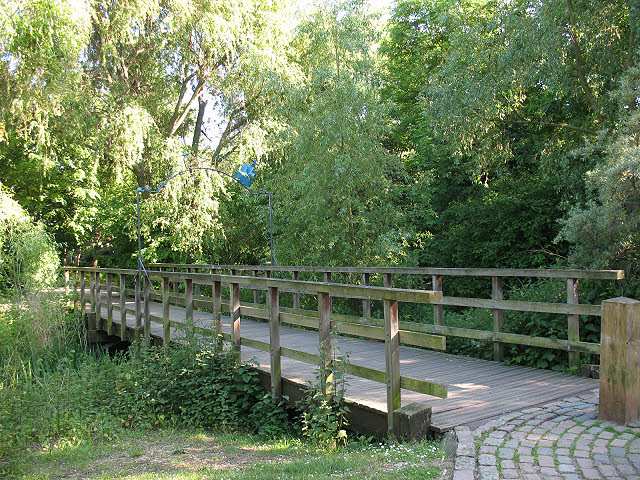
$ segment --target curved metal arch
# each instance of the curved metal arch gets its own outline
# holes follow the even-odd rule
[[[141,230],[140,205],[140,193],[146,192],[152,194],[157,194],[173,179],[185,173],[197,170],[206,170],[213,171],[226,176],[230,178],[247,190],[252,196],[264,195],[268,195],[269,205],[270,241],[270,249],[271,263],[277,266],[278,264],[275,257],[273,239],[273,226],[272,203],[272,193],[261,189],[255,192],[240,182],[237,178],[226,172],[210,167],[192,167],[180,171],[172,175],[159,184],[155,190],[149,188],[137,187],[136,192],[137,216],[138,255],[138,275],[141,276],[143,269],[146,276],[146,269],[142,261]]]

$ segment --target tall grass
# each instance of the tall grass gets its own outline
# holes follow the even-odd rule
[[[110,438],[131,427],[149,428],[180,425],[220,429],[239,429],[266,434],[278,434],[289,427],[288,417],[282,406],[275,404],[262,388],[256,372],[248,365],[236,363],[234,356],[223,350],[220,344],[201,342],[193,336],[187,345],[166,349],[134,345],[130,353],[112,358],[106,353],[89,349],[85,341],[83,322],[78,316],[65,311],[65,299],[54,293],[40,293],[13,303],[3,303],[0,318],[0,458],[32,442],[44,443],[63,441],[77,442],[95,436]]]

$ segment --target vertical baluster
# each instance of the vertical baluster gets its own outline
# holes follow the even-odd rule
[[[144,277],[144,334],[145,341],[149,344],[151,339],[150,322],[151,311],[150,310],[150,279],[146,274]]]
[[[495,275],[492,279],[492,299],[500,302],[503,298],[503,291],[502,278]],[[503,310],[494,308],[492,311],[493,313],[493,332],[503,332]],[[501,362],[504,358],[504,344],[495,340],[493,343],[494,351],[494,361]]]
[[[569,314],[568,317],[568,341],[579,341],[580,339],[579,315]],[[570,305],[575,305],[579,304],[578,283],[578,279],[569,278],[567,281],[567,303]],[[569,351],[569,367],[580,367],[580,353],[575,351]]]
[[[170,345],[170,309],[169,294],[170,280],[166,277],[162,277],[162,287],[163,295],[162,293],[163,303],[163,346],[167,349]]]
[[[194,283],[194,296],[196,300],[199,300],[201,295],[201,290],[200,283]],[[194,268],[193,271],[193,273],[200,273],[200,272],[198,268]],[[195,307],[196,309],[198,308],[196,307]]]
[[[435,305],[434,303],[433,309],[434,325],[443,325],[443,305]],[[432,275],[432,287],[433,291],[442,291],[442,276],[438,275]]]
[[[292,305],[293,309],[299,310],[300,308],[300,293],[294,291],[293,296]],[[297,271],[293,271],[292,274],[292,280],[297,281],[299,278],[299,272]]]
[[[83,318],[86,314],[86,304],[85,281],[85,272],[81,270],[80,275],[80,310]]]
[[[90,302],[90,312],[95,312],[96,303],[95,292],[95,273],[94,271],[90,271],[89,276],[89,280]]]
[[[127,331],[126,308],[126,278],[125,274],[119,274],[119,290],[120,288],[119,297],[120,319],[120,324],[121,328],[120,335],[121,340],[124,341],[127,339]]]
[[[386,374],[387,376],[387,405],[388,433],[392,435],[397,427],[394,416],[394,412],[401,407],[401,389],[400,370],[399,347],[399,331],[398,300],[384,299],[385,343]],[[392,279],[390,273],[384,273],[384,286],[391,289]]]
[[[267,291],[265,294],[265,302],[268,310],[270,307],[270,299]],[[272,276],[272,272],[271,270],[267,270],[266,272],[265,270],[265,278],[271,278]]]
[[[260,302],[260,292],[258,288],[254,288],[256,289],[253,289],[253,303],[255,304],[259,304]],[[253,275],[254,277],[258,277],[259,275],[259,271],[257,270],[253,270]]]
[[[280,324],[279,315],[279,292],[277,287],[270,287],[268,289],[268,295],[270,299],[270,314],[269,318],[270,330],[270,349],[271,371],[271,392],[274,399],[280,399],[282,395],[281,368]]]
[[[193,301],[193,282],[191,278],[186,278],[184,284],[185,282],[185,299],[186,317],[185,319],[187,323],[191,323],[193,320],[193,314],[194,310]]]
[[[335,380],[331,371],[333,354],[330,334],[331,332],[331,297],[329,293],[323,292],[318,292],[318,299],[319,323],[319,351],[321,358],[321,365],[322,369],[320,381],[323,394],[329,396],[333,393],[334,389],[333,385]]]
[[[179,291],[179,286],[180,282],[176,280],[176,281],[173,282],[173,289],[174,295],[178,295]],[[171,271],[175,272],[177,271],[177,267],[171,267]]]
[[[107,332],[110,336],[112,334],[113,324],[113,297],[112,274],[110,273],[106,273],[107,302]]]
[[[362,316],[365,318],[371,318],[371,299],[362,299]],[[362,273],[362,286],[370,286],[370,273]]]
[[[241,351],[240,312],[240,299],[239,284],[235,283],[231,283],[230,288],[230,308],[232,332],[232,337],[233,347],[236,352],[237,359],[240,360],[241,356]]]
[[[96,328],[102,330],[103,328],[102,324],[101,309],[102,305],[101,298],[101,276],[99,271],[97,271],[95,277],[95,303],[96,323]]]
[[[135,337],[137,341],[142,333],[142,314],[141,291],[141,276],[136,274],[135,283],[135,309],[136,313],[135,332]]]
[[[73,286],[73,310],[74,312],[78,311],[78,306],[79,308],[78,301],[78,274],[77,270],[74,270],[73,275],[74,279]]]
[[[222,282],[218,280],[214,280],[212,285],[213,301],[213,309],[215,330],[217,335],[222,335],[222,289],[221,291]]]

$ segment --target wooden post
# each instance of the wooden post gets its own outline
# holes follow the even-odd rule
[[[399,354],[399,328],[398,301],[394,300],[384,299],[384,306],[385,336],[385,352],[387,383],[387,408],[388,430],[388,434],[394,434],[396,427],[394,416],[395,411],[401,407],[400,363]],[[392,281],[391,273],[384,273],[384,286],[391,289]]]
[[[579,315],[571,314],[568,317],[568,341],[580,341],[579,324]],[[578,280],[569,278],[567,280],[567,303],[571,305],[579,303],[578,286]],[[580,352],[569,351],[569,366],[580,368]]]
[[[187,323],[194,321],[193,320],[193,314],[194,310],[193,301],[193,283],[192,279],[188,278],[184,281],[185,285],[185,301],[186,315],[185,319]]]
[[[174,281],[173,284],[173,289],[174,295],[177,295],[179,292],[179,284],[181,284],[177,281]],[[175,267],[171,267],[171,271],[176,272],[177,268]]]
[[[96,272],[92,271],[89,274],[89,279],[90,301],[90,312],[95,312],[96,303],[95,290],[95,273]]]
[[[291,295],[293,295],[292,300],[292,308],[296,310],[300,310],[300,293],[296,292],[295,292]],[[298,281],[299,277],[299,272],[297,271],[292,271],[292,280],[297,281]]]
[[[81,270],[80,275],[80,307],[81,315],[84,317],[86,314],[86,305],[85,282],[85,272]]]
[[[78,301],[78,272],[74,270],[73,278],[74,276],[73,289],[73,310],[74,312],[78,311],[78,306],[79,308]]]
[[[433,308],[434,325],[443,325],[443,305],[434,305]],[[432,275],[432,289],[435,291],[442,291],[442,276],[438,275]]]
[[[148,344],[151,339],[150,324],[150,318],[151,314],[150,307],[150,281],[149,277],[145,274],[144,281],[144,337]]]
[[[123,342],[127,339],[126,310],[126,274],[119,274],[119,286],[120,290],[119,295],[120,320],[121,324],[121,328],[120,337]]]
[[[362,302],[362,316],[366,318],[371,318],[371,299],[363,299]],[[370,286],[370,273],[362,273],[362,286]]]
[[[268,310],[270,307],[270,300],[269,295],[267,290],[265,301]],[[266,270],[265,273],[265,278],[270,278],[272,277],[272,273],[271,270]]]
[[[270,287],[268,289],[268,295],[270,299],[269,319],[270,329],[270,349],[271,371],[271,392],[274,399],[279,400],[282,395],[281,366],[280,328],[279,313],[279,294],[278,287]]]
[[[96,272],[95,277],[95,304],[94,311],[96,314],[96,329],[103,329],[102,325],[101,308],[101,277],[100,272]]]
[[[135,334],[135,338],[138,339],[141,333],[142,325],[142,316],[141,293],[141,279],[140,275],[136,275],[135,282],[135,307],[136,315]]]
[[[70,277],[69,272],[68,270],[64,270],[63,277],[64,275],[65,292],[65,294],[68,298],[69,292],[69,283]]]
[[[200,293],[201,288],[199,283],[194,283],[194,297],[197,299],[199,299],[201,295],[201,291]],[[199,269],[195,268],[193,270],[194,273],[199,273]]]
[[[112,334],[113,326],[113,297],[112,274],[110,273],[106,273],[107,302],[107,332],[110,336]]]
[[[241,345],[240,322],[240,299],[239,284],[235,283],[231,283],[230,288],[230,307],[233,347],[236,352],[237,359],[240,360],[241,356]]]
[[[259,304],[260,302],[260,292],[256,287],[253,291],[253,303],[255,304]],[[259,271],[257,270],[253,270],[253,275],[254,277],[258,277],[259,275]]]
[[[222,335],[222,298],[221,281],[214,281],[212,286],[213,302],[213,313],[214,317],[215,329],[217,335]]]
[[[163,300],[163,346],[167,349],[170,345],[170,303],[169,290],[170,282],[169,278],[163,277],[162,280],[162,288],[163,292],[162,296]]]
[[[622,424],[637,422],[640,418],[640,301],[622,297],[611,299],[602,302],[600,370],[599,419],[611,421]]]
[[[332,275],[332,273],[330,272],[324,272],[324,282],[329,283],[331,283]]]
[[[502,277],[493,276],[492,279],[492,300],[503,300],[503,294]],[[503,332],[503,324],[504,318],[502,310],[493,308],[493,332]],[[504,344],[500,342],[495,341],[493,342],[494,352],[494,361],[501,362],[504,358]]]
[[[319,327],[319,353],[321,357],[321,367],[322,371],[320,381],[323,394],[329,396],[333,393],[333,389],[334,378],[333,373],[329,370],[333,364],[332,359],[333,355],[330,335],[331,329],[331,297],[329,293],[321,292],[318,295]]]

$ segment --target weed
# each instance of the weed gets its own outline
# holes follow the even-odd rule
[[[348,361],[348,357],[338,357],[338,362],[334,361],[321,365],[316,369],[314,381],[308,383],[304,389],[304,398],[298,402],[298,406],[302,411],[302,434],[328,450],[334,450],[347,444],[346,419],[349,409],[343,401],[346,387],[346,382],[343,371],[336,366]],[[321,345],[320,349],[325,348]]]

